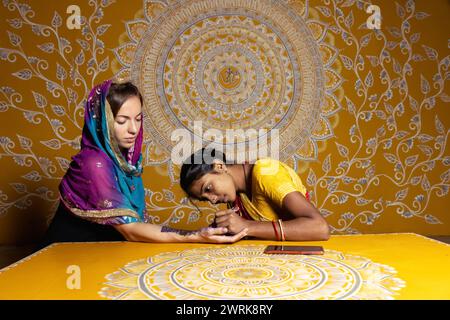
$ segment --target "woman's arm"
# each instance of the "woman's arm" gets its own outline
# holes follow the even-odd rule
[[[291,192],[284,197],[281,210],[283,214],[294,218],[290,220],[284,220],[282,223],[286,240],[295,241],[319,241],[328,240],[330,235],[329,226],[318,210],[299,192]],[[253,221],[244,219],[238,215],[232,210],[219,211],[216,215],[216,222],[218,227],[226,227],[232,233],[243,228],[248,228],[248,236],[250,236],[262,239],[278,240],[275,234],[272,222]],[[280,230],[277,222],[275,226],[277,229],[278,235],[280,235]]]
[[[321,215],[319,211],[299,192],[291,192],[285,196],[281,210],[285,215],[293,217],[293,219],[282,222],[286,240],[297,241],[303,241],[328,240],[330,235],[329,227],[327,222]],[[255,236],[271,232],[273,237],[275,238],[272,223],[269,223],[269,225],[265,226],[255,224],[253,230],[249,228],[249,235],[256,234]],[[280,227],[277,223],[275,227]],[[280,234],[279,228],[277,229],[279,234]]]
[[[114,225],[115,229],[119,231],[124,236],[126,240],[136,242],[194,242],[217,243],[230,243],[238,241],[247,235],[247,229],[243,229],[231,236],[224,235],[228,232],[228,228],[205,228],[200,230],[192,231],[174,229],[169,227],[144,223],[131,223],[129,224]]]

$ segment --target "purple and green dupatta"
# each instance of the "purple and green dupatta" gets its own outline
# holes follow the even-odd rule
[[[122,154],[113,134],[114,117],[110,106],[106,98],[111,84],[111,79],[97,86],[90,93],[85,108],[85,122],[82,133],[81,148],[80,152],[73,157],[68,170],[60,183],[59,189],[62,202],[72,213],[82,218],[101,224],[122,224],[146,221],[144,191],[142,179],[142,157],[141,152],[143,137],[143,130],[142,125],[134,146],[126,155]]]

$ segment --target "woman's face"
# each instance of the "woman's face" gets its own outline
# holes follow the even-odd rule
[[[131,148],[134,144],[140,130],[142,123],[142,108],[141,103],[139,97],[135,96],[131,96],[126,100],[120,108],[115,118],[114,125],[114,133],[115,137],[118,142],[120,148],[125,149]]]
[[[199,179],[193,182],[190,188],[190,193],[196,198],[200,200],[208,201],[214,204],[218,203],[222,203],[231,202],[235,201],[236,195],[236,189],[234,181],[230,174],[226,170],[226,166],[222,164],[221,167],[216,167],[213,172],[205,174]]]

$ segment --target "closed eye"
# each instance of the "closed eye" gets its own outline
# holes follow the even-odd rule
[[[120,118],[118,117],[122,118],[120,120],[124,119],[125,120],[130,120],[131,118],[129,116],[125,115],[117,115],[116,118]],[[139,114],[135,117],[136,122],[137,121],[141,121],[142,119],[142,113],[141,113]]]

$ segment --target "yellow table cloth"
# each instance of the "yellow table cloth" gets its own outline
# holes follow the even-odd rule
[[[262,252],[267,245],[283,243],[271,241],[256,241],[244,240],[231,245],[197,244],[188,243],[170,244],[120,242],[76,243],[56,243],[1,270],[0,271],[0,299],[228,299],[250,299],[254,300],[289,299],[450,299],[450,245],[415,234],[376,234],[372,235],[337,235],[324,242],[285,242],[284,245],[322,245],[326,254],[317,256],[295,255],[267,255]]]

